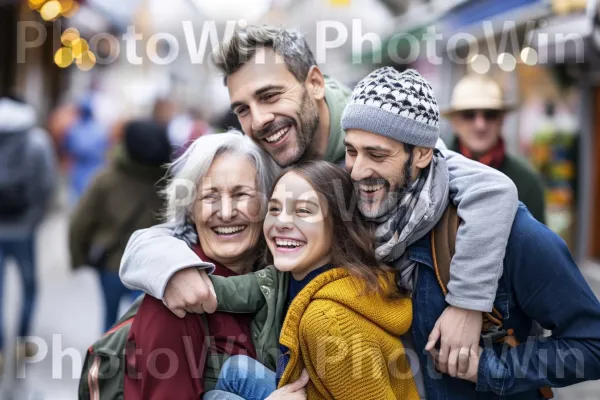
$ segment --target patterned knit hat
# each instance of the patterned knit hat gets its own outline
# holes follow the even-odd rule
[[[382,135],[396,140],[400,142],[425,147],[434,148],[439,136],[439,108],[430,84],[415,70],[407,70],[401,73],[391,67],[383,67],[374,71],[360,81],[353,91],[349,104],[345,108],[341,122],[343,130],[358,129]]]

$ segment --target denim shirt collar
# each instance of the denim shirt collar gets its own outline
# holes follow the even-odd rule
[[[432,256],[431,247],[430,233],[428,233],[411,245],[408,249],[408,255],[410,260],[419,263],[424,264],[433,269],[433,260]]]

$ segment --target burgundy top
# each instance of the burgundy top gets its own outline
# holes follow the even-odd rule
[[[147,295],[144,299],[136,315],[128,337],[127,350],[127,370],[124,383],[124,392],[126,400],[199,399],[204,393],[204,362],[206,355],[204,350],[205,326],[199,314],[188,314],[181,319],[174,315],[161,301]],[[233,314],[216,312],[206,316],[209,331],[217,353],[234,355],[241,354],[256,358],[256,352],[251,339],[250,323],[253,315]],[[198,245],[194,250],[202,260],[206,260],[215,264],[215,275],[226,276],[234,276],[238,274],[208,259]]]

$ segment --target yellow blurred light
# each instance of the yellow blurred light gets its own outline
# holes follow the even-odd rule
[[[71,18],[72,17],[76,14],[80,7],[79,3],[75,1],[72,4],[71,8],[67,11],[62,12],[62,15],[67,18]]]
[[[57,0],[60,2],[61,6],[61,14],[65,15],[64,14],[69,12],[73,6],[74,5],[74,1],[72,0]]]
[[[29,0],[28,3],[29,7],[33,10],[37,10],[48,0]]]
[[[60,2],[57,0],[51,0],[43,5],[39,12],[44,20],[49,21],[53,20],[59,16],[62,10]]]
[[[335,6],[346,6],[350,5],[351,1],[352,0],[329,0],[330,5]]]
[[[74,57],[78,59],[89,50],[89,46],[86,40],[82,38],[77,38],[79,39],[76,39],[71,42],[71,46],[73,53]]]
[[[73,55],[71,49],[66,47],[62,47],[56,52],[54,56],[54,60],[55,64],[61,68],[66,68],[72,64],[74,60]]]
[[[61,37],[61,40],[62,44],[68,47],[72,47],[72,42],[80,38],[80,34],[78,30],[75,28],[68,28],[68,29],[64,31]]]
[[[96,63],[96,56],[90,51],[86,51],[81,57],[76,59],[76,64],[79,69],[83,71],[88,71],[94,67]]]

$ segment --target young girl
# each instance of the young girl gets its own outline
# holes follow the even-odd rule
[[[353,182],[345,171],[325,161],[313,161],[299,164],[283,171],[277,180],[270,198],[263,231],[269,250],[267,257],[273,265],[253,274],[229,278],[212,276],[220,311],[239,312],[257,312],[251,327],[258,358],[265,366],[244,356],[237,356],[228,360],[222,370],[216,389],[248,399],[278,398],[283,391],[287,394],[303,385],[284,386],[299,379],[304,369],[310,378],[306,390],[309,399],[419,399],[400,337],[408,331],[412,318],[411,300],[397,292],[393,273],[376,260],[369,231],[355,207]],[[218,393],[209,392],[204,399],[218,398]],[[282,389],[275,391],[276,385]]]

